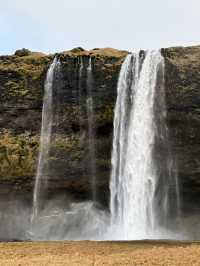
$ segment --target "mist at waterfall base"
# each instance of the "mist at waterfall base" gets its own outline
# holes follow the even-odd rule
[[[170,146],[170,138],[165,121],[166,116],[164,82],[164,59],[159,51],[150,51],[145,53],[129,54],[126,58],[121,69],[118,82],[117,97],[114,115],[113,146],[111,162],[112,166],[110,181],[110,210],[106,210],[99,204],[96,192],[95,141],[95,133],[92,126],[94,122],[93,118],[94,106],[92,91],[92,66],[90,58],[86,69],[88,93],[87,101],[85,102],[88,121],[89,150],[92,197],[91,201],[74,201],[66,196],[55,195],[50,198],[47,197],[48,183],[48,175],[51,167],[48,163],[48,159],[53,131],[55,126],[53,122],[54,116],[54,108],[52,108],[54,85],[55,80],[60,78],[62,65],[56,57],[48,70],[45,84],[39,157],[33,197],[33,209],[26,205],[22,200],[16,201],[14,195],[8,207],[1,201],[2,206],[6,206],[0,214],[2,223],[0,234],[0,239],[41,240],[122,240],[157,239],[190,239],[196,237],[183,230],[181,223],[181,203],[177,178],[174,171],[175,165]],[[84,66],[80,58],[79,71],[79,79],[81,79]]]

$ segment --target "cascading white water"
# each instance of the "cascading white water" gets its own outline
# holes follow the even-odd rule
[[[87,100],[86,105],[87,109],[88,129],[88,137],[89,147],[89,151],[90,163],[89,161],[90,167],[90,172],[92,188],[92,197],[93,201],[96,201],[96,159],[95,142],[94,123],[94,104],[92,92],[93,81],[92,64],[92,60],[90,56],[87,70],[87,96]]]
[[[94,138],[94,111],[92,90],[93,82],[92,63],[90,57],[87,69],[84,68],[82,57],[79,62],[79,89],[81,89],[84,70],[87,72],[87,78],[86,82],[87,96],[86,106],[88,125],[88,140],[89,156],[90,160],[88,164],[91,178],[92,201],[86,201],[83,203],[68,203],[65,207],[57,205],[55,209],[54,200],[45,201],[45,206],[41,207],[43,200],[43,193],[45,191],[48,180],[48,170],[45,165],[48,161],[48,157],[50,148],[50,141],[51,137],[53,113],[52,98],[52,91],[57,72],[60,63],[55,59],[48,71],[45,86],[45,91],[42,115],[42,121],[41,138],[39,159],[34,194],[34,206],[32,220],[30,229],[28,232],[28,238],[35,240],[83,239],[99,239],[105,231],[105,224],[108,223],[108,213],[100,209],[96,208],[96,158]],[[79,105],[81,103],[81,92],[79,91]]]
[[[110,224],[108,211],[98,208],[98,204],[93,204],[96,200],[96,162],[94,122],[94,111],[92,89],[93,83],[92,64],[91,59],[86,70],[81,59],[79,66],[79,89],[81,89],[83,73],[87,72],[87,100],[86,104],[88,123],[89,166],[92,186],[93,202],[75,203],[67,204],[67,206],[57,205],[55,210],[54,199],[45,206],[45,210],[40,214],[43,198],[43,188],[46,188],[48,180],[47,169],[53,118],[52,97],[55,72],[60,63],[55,58],[47,73],[42,116],[42,122],[40,150],[36,180],[35,179],[34,199],[33,218],[37,217],[31,225],[31,229],[28,233],[31,238],[36,240],[82,239],[105,240],[118,239],[173,238],[169,231],[162,235],[156,234],[161,224],[165,227],[163,220],[168,220],[169,209],[170,187],[175,187],[174,195],[178,191],[176,186],[177,181],[172,172],[173,165],[168,140],[167,128],[165,124],[166,112],[164,94],[164,60],[159,52],[151,51],[151,52],[128,55],[122,67],[118,83],[118,93],[115,111],[111,179],[110,183],[111,197],[110,203],[111,213],[111,222]],[[177,197],[173,196],[173,203],[178,208]]]
[[[53,61],[48,70],[45,82],[44,90],[44,94],[42,114],[42,122],[40,139],[39,160],[38,158],[37,173],[35,179],[34,191],[33,200],[33,215],[32,219],[38,216],[38,213],[41,206],[41,202],[43,197],[42,193],[47,187],[48,179],[47,170],[48,160],[48,156],[50,148],[51,134],[52,130],[53,112],[52,96],[53,94],[53,83],[56,67],[59,67],[60,61],[55,57]]]
[[[169,188],[171,180],[168,173],[164,176],[160,177],[158,163],[155,159],[155,149],[157,128],[155,114],[155,109],[156,89],[164,90],[164,59],[159,51],[150,51],[146,53],[145,58],[143,53],[133,54],[128,55],[122,67],[118,83],[118,95],[115,109],[113,146],[112,157],[112,168],[110,185],[111,197],[110,205],[111,211],[111,224],[119,226],[122,239],[132,239],[155,238],[155,232],[158,228],[159,222],[167,218],[169,209],[168,202]],[[161,106],[163,115],[165,112],[165,106]],[[165,93],[160,93],[163,98]],[[164,172],[170,172],[169,168]],[[175,179],[173,184],[175,187]],[[162,142],[166,141],[163,138]],[[164,103],[163,99],[160,100]]]

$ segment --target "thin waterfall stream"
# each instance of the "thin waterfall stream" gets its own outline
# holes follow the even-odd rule
[[[82,113],[82,87],[83,71],[84,69],[83,60],[81,56],[78,61],[79,70],[78,71],[78,97],[79,113],[79,123],[80,129],[81,131]]]
[[[90,171],[92,191],[92,199],[95,203],[97,194],[96,187],[96,159],[95,142],[95,138],[94,111],[94,102],[92,90],[93,88],[93,81],[92,64],[92,60],[90,56],[87,69],[87,97],[86,106],[87,110],[88,130],[88,139],[89,149],[90,167],[89,165]]]
[[[44,95],[42,113],[42,119],[41,132],[40,141],[39,156],[35,181],[33,199],[33,214],[32,219],[36,218],[39,214],[43,201],[44,195],[43,196],[44,190],[47,190],[48,182],[48,158],[50,147],[52,127],[53,117],[53,98],[52,100],[53,92],[53,84],[55,71],[60,65],[60,61],[55,57],[47,72],[44,88]]]

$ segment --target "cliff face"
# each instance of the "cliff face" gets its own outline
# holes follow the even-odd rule
[[[117,82],[119,71],[127,52],[110,49],[95,49],[89,52],[79,48],[59,54],[62,66],[60,77],[54,90],[54,116],[52,145],[49,159],[51,168],[49,175],[50,181],[49,192],[54,193],[66,193],[74,198],[91,198],[90,180],[87,115],[86,107],[88,95],[86,86],[87,76],[86,71],[89,55],[92,59],[93,74],[94,124],[96,153],[97,157],[97,181],[98,185],[97,194],[101,201],[106,204],[108,202],[109,190],[110,161],[112,140],[113,120],[113,108],[115,103]],[[25,56],[0,56],[0,63],[0,192],[1,196],[17,193],[31,199],[38,154],[44,81],[47,70],[54,57],[36,53],[32,53]],[[185,210],[195,209],[199,204],[198,194],[200,190],[200,160],[199,156],[200,146],[200,138],[198,134],[200,127],[200,46],[184,48],[180,47],[175,48],[163,49],[162,52],[165,58],[166,70],[166,99],[168,114],[168,123],[172,144],[172,151],[177,158],[178,173]],[[80,81],[80,57],[83,58],[84,70]]]
[[[165,49],[162,51],[165,58],[166,70],[166,95],[168,114],[168,123],[171,135],[173,152],[177,159],[177,172],[180,184],[181,195],[183,202],[183,208],[187,211],[199,211],[200,201],[199,195],[200,191],[200,134],[199,136],[200,128],[200,46],[196,46],[192,47],[180,47]]]
[[[102,201],[106,202],[109,194],[109,184],[110,161],[112,138],[113,108],[115,103],[118,74],[126,52],[110,49],[95,49],[89,52],[81,49],[76,49],[58,55],[62,64],[59,80],[55,81],[53,102],[54,110],[52,142],[49,161],[51,170],[49,174],[50,184],[49,189],[51,193],[64,193],[77,198],[91,198],[89,159],[88,126],[86,106],[88,97],[87,88],[87,75],[86,70],[88,65],[89,55],[92,59],[93,77],[94,124],[97,172],[98,194]],[[46,72],[54,56],[46,56],[42,54],[33,53],[26,56],[0,56],[0,99],[1,103],[0,114],[1,135],[0,140],[0,194],[7,194],[19,193],[31,199],[36,170],[41,122],[41,115],[43,99],[43,91]],[[80,77],[80,57],[83,61],[82,77]]]

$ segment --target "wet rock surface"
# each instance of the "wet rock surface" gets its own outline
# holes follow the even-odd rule
[[[163,54],[165,58],[166,70],[166,97],[168,113],[168,126],[170,131],[172,144],[173,153],[177,161],[177,172],[179,179],[183,211],[190,212],[199,212],[200,208],[200,200],[199,196],[200,190],[200,134],[199,136],[200,128],[200,51],[200,46],[196,46],[192,47],[178,47],[166,49],[163,50]]]

